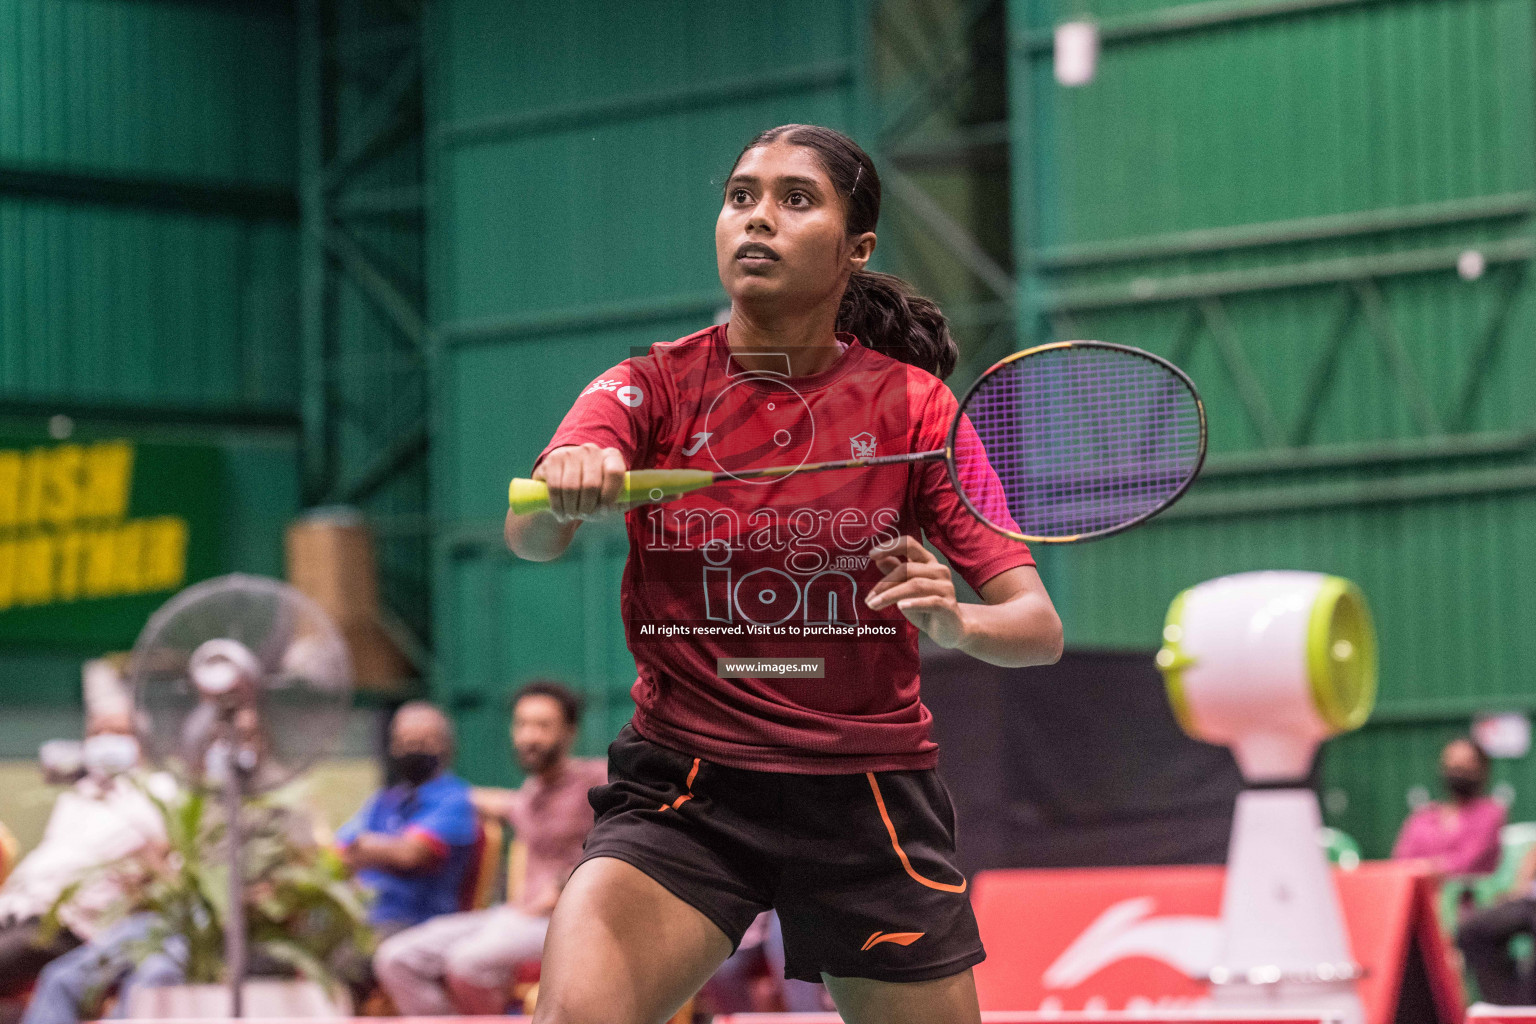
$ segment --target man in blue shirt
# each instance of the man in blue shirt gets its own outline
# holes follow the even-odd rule
[[[380,938],[460,908],[460,895],[479,831],[468,784],[445,769],[452,762],[453,738],[451,723],[438,708],[417,700],[403,705],[392,720],[389,747],[393,777],[399,781],[371,797],[357,814],[338,831],[336,839],[348,864],[354,869],[360,882],[375,894],[369,918]]]

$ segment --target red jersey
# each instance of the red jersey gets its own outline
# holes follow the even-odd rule
[[[627,640],[638,664],[633,725],[646,739],[717,763],[754,770],[823,774],[932,768],[938,757],[919,692],[918,632],[894,606],[872,612],[863,601],[883,575],[867,556],[874,543],[904,534],[925,535],[974,589],[1008,568],[1035,564],[1027,547],[986,527],[966,510],[949,480],[943,461],[796,475],[772,481],[725,482],[664,504],[639,506],[625,515],[630,548],[620,595]],[[958,402],[937,377],[838,336],[847,347],[829,368],[807,377],[744,369],[729,354],[724,325],[669,342],[607,370],[582,392],[545,450],[589,442],[621,450],[629,468],[741,469],[943,449]],[[722,677],[722,660],[762,658],[822,659],[822,678]],[[982,508],[1006,507],[991,468],[975,453],[959,467]],[[961,452],[980,453],[973,434],[956,443]]]

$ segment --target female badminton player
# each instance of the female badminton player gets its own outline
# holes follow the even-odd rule
[[[1024,544],[986,528],[963,505],[939,462],[735,482],[624,512],[630,548],[621,594],[628,643],[638,665],[634,716],[610,748],[610,782],[591,791],[597,822],[553,915],[544,954],[536,1024],[648,1024],[665,1020],[714,973],[758,913],[773,906],[782,920],[788,977],[824,981],[844,1019],[855,1024],[972,1024],[981,1020],[971,970],[984,957],[964,878],[954,864],[954,816],[919,693],[918,633],[999,666],[1053,663],[1062,651],[1061,625]],[[742,151],[725,184],[715,237],[719,276],[731,300],[730,320],[617,364],[583,390],[534,468],[551,496],[549,510],[508,515],[505,538],[513,553],[536,561],[559,557],[583,521],[617,511],[627,468],[695,468],[714,471],[941,448],[958,404],[941,381],[957,355],[942,314],[898,279],[864,270],[875,246],[881,184],[870,158],[844,134],[816,126],[786,125],[761,133]],[[924,533],[985,602],[958,604],[950,570],[922,547]],[[819,659],[821,677],[780,675],[771,658]]]

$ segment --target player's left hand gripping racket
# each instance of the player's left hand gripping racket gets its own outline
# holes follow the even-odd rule
[[[620,501],[628,505],[662,501],[721,482],[928,461],[945,461],[951,482],[967,508],[991,529],[1030,543],[1067,543],[1106,537],[1145,521],[1175,502],[1190,487],[1204,462],[1207,434],[1203,403],[1187,374],[1163,358],[1132,347],[1096,341],[1065,341],[1038,346],[1010,355],[989,368],[961,400],[944,448],[915,453],[726,472],[686,469],[629,471]],[[513,479],[509,491],[511,510],[519,514],[548,508],[548,490],[541,480]]]

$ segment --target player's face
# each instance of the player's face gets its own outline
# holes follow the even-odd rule
[[[717,266],[721,282],[734,301],[774,305],[789,311],[806,309],[839,300],[849,275],[867,262],[876,238],[872,232],[849,238],[844,204],[813,149],[778,141],[746,151],[728,181],[716,227]]]
[[[511,731],[511,739],[521,767],[528,772],[542,772],[565,755],[574,737],[574,730],[567,721],[561,704],[552,697],[542,694],[531,694],[519,700],[514,709]]]

